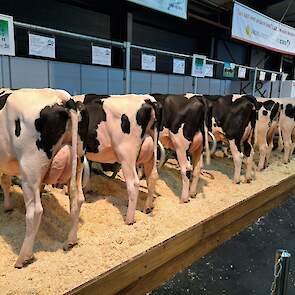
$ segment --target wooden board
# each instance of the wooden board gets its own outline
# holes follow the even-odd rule
[[[221,244],[265,214],[288,198],[288,192],[295,188],[295,175],[292,175],[275,185],[269,187],[234,205],[172,237],[153,247],[122,264],[106,272],[68,292],[66,294],[143,294],[157,287],[181,270],[208,253]]]

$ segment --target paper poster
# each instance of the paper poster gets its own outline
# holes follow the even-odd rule
[[[186,73],[185,72],[185,61],[184,59],[174,58],[173,59],[173,73],[182,74]]]
[[[9,55],[14,56],[15,54],[14,30],[13,21],[13,17],[5,15],[0,14],[0,54],[3,55]]]
[[[111,48],[102,47],[96,46],[92,46],[92,63],[95,64],[110,66],[111,66],[111,60],[112,56],[111,52]]]
[[[156,56],[151,54],[145,54],[143,53],[141,57],[141,66],[142,70],[156,71]]]
[[[213,77],[213,71],[214,65],[212,64],[206,64],[205,69],[205,76],[208,77]]]
[[[276,81],[277,74],[273,73],[271,75],[271,80],[272,82]]]
[[[265,79],[266,72],[262,71],[260,71],[259,75],[259,79],[260,81],[264,81]]]
[[[287,73],[283,73],[282,76],[281,80],[284,81],[285,81],[288,75]]]
[[[55,38],[42,36],[34,34],[29,34],[29,54],[31,55],[40,56],[44,57],[55,58]]]
[[[205,75],[206,60],[206,56],[194,54],[193,56],[192,67],[192,76],[197,77],[204,77]]]
[[[235,64],[233,63],[225,62],[224,65],[223,75],[224,77],[233,78],[235,73]]]
[[[238,72],[238,78],[245,78],[246,76],[246,68],[242,67],[239,67]]]

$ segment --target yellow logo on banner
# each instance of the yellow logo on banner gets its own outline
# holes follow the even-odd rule
[[[250,37],[251,37],[252,32],[250,27],[248,24],[245,29],[246,34]]]

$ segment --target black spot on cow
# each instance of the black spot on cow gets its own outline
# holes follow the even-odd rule
[[[186,173],[187,178],[190,179],[191,177],[191,171],[189,170],[187,170]]]
[[[279,114],[279,103],[275,103],[271,110],[270,120],[273,121],[275,117]]]
[[[294,118],[294,110],[292,104],[287,104],[285,110],[285,114],[287,117]]]
[[[151,119],[152,106],[150,104],[144,103],[137,112],[136,117],[136,121],[139,126],[141,126],[142,130],[141,135],[142,139],[146,131],[147,126]]]
[[[20,136],[21,128],[20,124],[20,120],[19,117],[16,121],[15,119],[15,134],[18,138]]]
[[[264,116],[267,116],[268,112],[269,111],[263,110],[262,113]]]
[[[7,99],[10,95],[12,93],[6,93],[8,94],[4,94],[0,96],[0,110],[2,110],[6,103]]]
[[[47,155],[48,159],[52,159],[53,148],[54,146],[65,132],[67,123],[69,116],[68,110],[64,107],[55,103],[53,106],[47,106],[40,111],[39,117],[35,121],[35,126],[36,130],[40,133],[40,138],[35,142],[39,150],[42,149]]]
[[[249,157],[251,153],[251,146],[248,142],[244,142],[243,146],[244,144],[244,153],[246,157]]]
[[[123,133],[130,134],[130,122],[127,115],[123,114],[122,113],[121,120],[121,128],[123,132]]]
[[[80,158],[80,162],[83,163],[84,162],[84,158],[83,154]]]
[[[75,101],[71,98],[71,100],[70,98],[67,102],[66,100],[65,106],[68,110],[69,109],[77,110]]]
[[[87,152],[98,153],[99,144],[100,144],[97,137],[97,131],[98,127],[101,122],[106,121],[106,114],[103,108],[103,103],[102,99],[108,98],[110,96],[106,96],[91,94],[87,94],[84,98],[84,104],[86,108],[89,117],[88,132],[86,143],[86,150]]]

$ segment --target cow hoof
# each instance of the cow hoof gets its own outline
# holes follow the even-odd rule
[[[234,184],[240,184],[240,181],[233,181]]]
[[[4,208],[4,213],[9,213],[13,212],[14,208]]]
[[[149,208],[145,208],[143,211],[143,213],[148,214],[152,212],[154,208],[155,207],[147,207]]]
[[[246,179],[246,183],[251,183],[251,179]]]
[[[181,199],[180,202],[181,204],[185,203],[189,203],[190,201],[190,199],[184,199],[186,200]]]
[[[22,259],[23,258],[18,258],[14,266],[15,268],[20,269],[24,267],[25,267],[30,264],[36,260],[33,254],[30,258]]]
[[[190,197],[191,198],[195,199],[197,196],[197,194],[191,194]]]
[[[63,250],[66,252],[70,251],[72,248],[78,244],[77,242],[73,242],[71,243],[67,243],[63,246]]]
[[[126,225],[132,225],[136,223],[136,221],[134,220],[129,220],[131,221],[127,220],[125,222]]]

